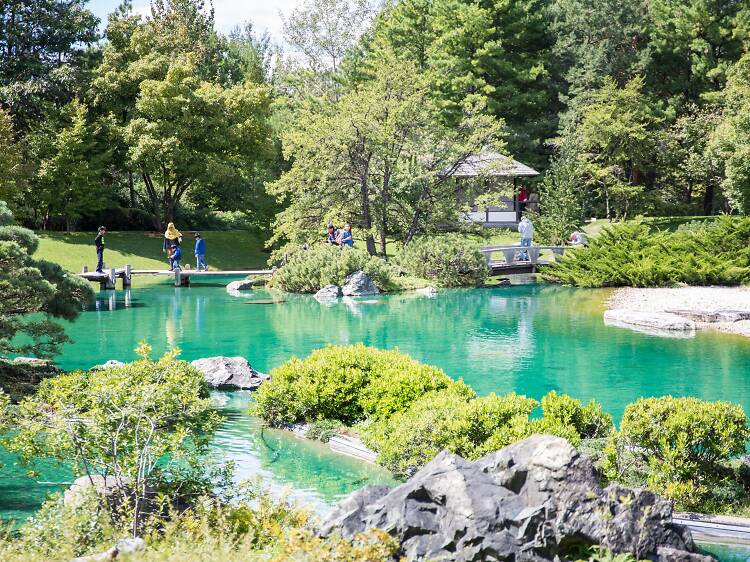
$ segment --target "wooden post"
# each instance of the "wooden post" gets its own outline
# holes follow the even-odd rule
[[[175,287],[180,287],[182,282],[181,277],[181,269],[178,267],[174,269],[175,281]]]
[[[512,264],[516,262],[515,257],[517,251],[519,251],[515,248],[507,248],[502,250],[505,260],[507,264]]]
[[[539,257],[540,253],[540,249],[541,248],[532,246],[528,248],[528,253],[530,262],[535,265],[537,264]]]
[[[127,264],[124,269],[122,280],[123,289],[129,288],[132,282],[131,273],[132,268],[130,264]]]
[[[82,273],[88,273],[88,266],[84,265],[82,269]]]
[[[105,289],[110,290],[114,290],[116,287],[116,283],[117,275],[116,270],[113,268],[108,271],[105,283],[106,284]]]

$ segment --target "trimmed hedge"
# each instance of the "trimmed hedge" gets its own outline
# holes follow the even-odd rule
[[[414,276],[432,281],[436,284],[445,287],[474,287],[483,285],[489,274],[488,266],[479,246],[464,237],[454,234],[420,238],[413,241],[404,248],[398,256],[398,260],[401,266]]]
[[[347,276],[357,271],[364,271],[373,281],[380,290],[387,291],[393,286],[391,268],[382,259],[369,255],[366,251],[354,248],[340,247],[321,243],[296,252],[290,256],[289,261],[278,269],[268,285],[291,293],[314,293],[328,284],[343,285]]]
[[[567,253],[555,263],[543,268],[542,273],[547,280],[583,287],[627,286],[640,287],[661,287],[684,283],[694,285],[737,285],[750,281],[750,218],[719,217],[713,222],[692,224],[673,232],[654,231],[643,222],[635,221],[613,225],[591,240],[589,247]]]

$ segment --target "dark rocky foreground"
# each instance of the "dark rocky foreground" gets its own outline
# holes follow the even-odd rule
[[[340,531],[346,538],[372,528],[381,528],[396,538],[402,547],[399,555],[411,560],[455,561],[561,561],[582,558],[589,546],[600,545],[616,553],[632,553],[637,559],[664,562],[710,562],[713,558],[696,553],[689,529],[671,524],[672,508],[670,503],[647,490],[631,489],[614,484],[603,488],[591,462],[563,439],[538,434],[473,462],[444,451],[405,483],[397,487],[371,486],[355,492],[341,502],[322,525],[320,532],[323,537]]]

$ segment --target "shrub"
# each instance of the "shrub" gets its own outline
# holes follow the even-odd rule
[[[477,459],[486,451],[484,444],[518,417],[528,419],[528,415],[538,404],[535,400],[513,394],[498,396],[491,394],[482,398],[471,398],[456,389],[446,389],[431,392],[413,403],[409,409],[396,414],[388,420],[380,420],[365,429],[363,437],[366,444],[378,451],[378,462],[389,469],[398,477],[409,477],[444,448],[469,459]]]
[[[719,464],[745,452],[745,443],[750,437],[745,413],[741,406],[723,402],[709,402],[694,398],[676,398],[668,397],[642,399],[626,407],[619,434],[612,434],[604,465],[607,475],[614,479],[633,468],[624,465],[624,450],[629,451],[646,474],[648,486],[688,509],[700,504],[724,472]]]
[[[398,258],[399,264],[412,275],[433,281],[437,284],[446,287],[481,286],[487,278],[489,272],[485,257],[481,252],[478,245],[459,235],[453,234],[433,237],[424,237],[413,241],[402,250]]]
[[[328,347],[315,351],[304,360],[294,358],[272,371],[270,379],[256,393],[255,411],[269,425],[276,426],[304,421],[337,420],[349,426],[370,417],[380,418],[405,409],[424,393],[453,386],[459,386],[466,395],[473,394],[463,383],[456,383],[440,369],[422,364],[397,351],[378,350],[358,344],[350,347]]]
[[[545,267],[542,272],[545,279],[583,287],[623,286],[644,287],[671,286],[678,283],[697,285],[735,285],[750,281],[750,218],[719,217],[714,221],[673,232],[652,231],[647,225],[639,221],[617,224],[603,230],[600,235],[592,239],[589,247],[567,253],[555,263]]]
[[[565,426],[573,427],[581,439],[590,439],[606,437],[614,427],[612,416],[603,412],[601,405],[592,400],[585,406],[578,400],[566,395],[558,395],[554,390],[541,399],[543,416],[545,420],[555,421]]]
[[[314,293],[328,284],[343,285],[347,276],[357,271],[364,271],[373,281],[379,289],[386,291],[392,287],[390,267],[382,259],[369,255],[366,251],[354,248],[341,248],[321,243],[312,246],[306,250],[300,250],[291,255],[287,263],[279,268],[273,278],[270,285],[288,292],[299,293]]]

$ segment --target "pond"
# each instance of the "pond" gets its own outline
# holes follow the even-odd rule
[[[579,290],[543,284],[484,289],[443,291],[434,298],[413,294],[390,295],[324,305],[308,296],[274,294],[260,290],[234,298],[218,283],[183,288],[161,285],[100,294],[96,304],[66,329],[76,343],[66,346],[58,362],[64,369],[85,368],[110,359],[131,360],[139,340],[147,339],[157,355],[176,345],[186,360],[215,355],[242,355],[258,370],[267,372],[294,355],[301,356],[327,344],[349,344],[361,341],[382,348],[396,347],[422,361],[440,366],[452,377],[462,378],[480,394],[516,392],[539,398],[553,389],[586,401],[595,398],[619,420],[625,406],[641,396],[688,395],[740,403],[750,413],[750,340],[724,334],[699,333],[692,339],[661,338],[603,325],[602,314],[606,291]],[[260,432],[258,422],[245,414],[247,396],[223,394],[228,418],[214,445],[237,462],[242,476],[259,475],[276,487],[292,486],[297,497],[322,507],[365,483],[388,481],[388,475],[374,467],[330,453],[325,447],[271,431]],[[22,517],[34,511],[52,484],[32,485],[10,461],[3,473],[15,473],[15,478],[0,478],[0,516]],[[45,474],[45,482],[66,481],[66,474]]]

